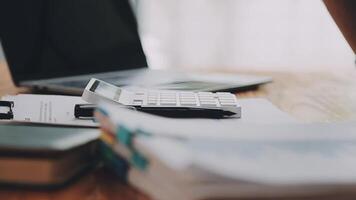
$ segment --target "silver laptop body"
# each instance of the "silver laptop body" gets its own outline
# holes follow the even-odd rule
[[[116,71],[112,71],[103,73],[87,74],[83,75],[57,78],[25,81],[18,83],[22,86],[28,86],[41,91],[47,91],[53,93],[61,93],[77,95],[81,95],[90,78],[97,78],[121,87],[128,86],[134,86],[161,89],[181,90],[200,91],[237,91],[253,89],[262,84],[267,83],[272,81],[271,77],[249,75],[235,74],[200,73],[194,72],[187,72],[168,70],[154,70],[146,68],[139,69]]]
[[[146,67],[136,69],[116,71],[109,71],[102,73],[88,73],[84,72],[80,75],[47,79],[33,80],[19,81],[17,85],[30,87],[39,92],[57,93],[62,94],[81,95],[86,85],[91,78],[97,78],[121,87],[126,86],[132,86],[145,87],[159,89],[184,90],[199,91],[237,91],[253,89],[261,85],[272,81],[271,77],[236,74],[199,73],[197,72],[188,72],[169,70],[154,70]],[[0,42],[0,61],[7,62]]]

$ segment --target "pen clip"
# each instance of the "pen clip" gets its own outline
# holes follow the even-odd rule
[[[14,118],[13,112],[12,108],[14,107],[14,102],[12,101],[0,101],[0,107],[7,107],[8,109],[8,111],[3,113],[0,113],[0,120],[9,120]]]
[[[93,114],[94,110],[96,109],[96,105],[92,104],[76,104],[74,108],[74,114],[75,118],[80,119],[87,119],[85,120],[92,119],[90,120],[94,119]]]

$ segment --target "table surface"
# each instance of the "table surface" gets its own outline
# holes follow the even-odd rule
[[[239,98],[261,97],[269,99],[275,105],[301,121],[306,122],[332,122],[350,120],[356,120],[356,70],[350,69],[350,71],[336,72],[310,72],[306,73],[298,72],[243,72],[248,73],[271,76],[275,80],[271,83],[263,86],[258,90],[240,93]],[[71,199],[105,200],[109,199],[126,200],[149,200],[148,197],[125,183],[121,182],[108,171],[104,169],[97,169],[74,183],[62,189],[51,191],[40,191],[16,189],[0,189],[0,200],[5,199],[16,200],[20,199],[33,200],[38,199],[42,200]],[[13,83],[6,64],[0,62],[0,96],[7,94],[15,94],[21,92],[27,92],[27,88],[17,88]],[[336,195],[328,196],[328,199],[356,199],[356,196],[340,193]],[[320,199],[320,197],[308,197],[305,199]]]

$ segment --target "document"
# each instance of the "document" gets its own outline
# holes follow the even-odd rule
[[[254,137],[249,137],[216,141],[192,141],[188,145],[193,157],[189,159],[194,161],[202,168],[214,172],[225,177],[238,178],[244,180],[250,180],[261,183],[272,184],[345,184],[356,183],[356,131],[356,122],[351,123],[318,123],[305,125],[301,124],[286,125],[286,124],[264,126],[260,126],[260,131],[259,138],[256,132]],[[249,129],[247,126],[243,131],[247,136],[250,132]]]
[[[156,155],[161,161],[175,170],[188,172],[194,169],[210,173],[212,177],[221,177],[220,179],[231,179],[256,183],[279,185],[289,185],[310,184],[314,185],[337,184],[356,184],[356,122],[348,122],[346,123],[284,124],[266,124],[262,125],[252,124],[243,124],[236,129],[232,137],[225,136],[218,138],[204,137],[180,140],[166,137],[151,137],[143,136],[136,140],[136,144],[150,150],[152,154]],[[227,127],[216,132],[219,136],[226,131],[230,132]]]
[[[97,123],[92,120],[88,120],[76,119],[74,115],[74,106],[77,104],[82,104],[87,103],[81,99],[81,97],[68,96],[56,95],[44,95],[22,94],[12,96],[6,96],[1,99],[7,101],[13,101],[14,105],[13,109],[14,117],[13,121],[35,123],[39,123],[61,125],[87,126],[90,127],[98,127],[98,123]]]
[[[130,110],[121,108],[113,104],[107,103],[101,104],[101,107],[108,112],[111,120],[120,124],[124,124],[133,130],[143,128],[148,132],[163,136],[182,137],[190,138],[195,137],[207,138],[206,137],[218,138],[226,136],[237,137],[240,127],[244,125],[251,126],[251,124],[259,125],[264,124],[272,124],[279,123],[277,124],[296,122],[298,122],[286,113],[280,110],[270,102],[268,100],[260,98],[252,98],[250,99],[245,99],[239,100],[242,110],[242,114],[241,118],[221,119],[178,119],[161,117],[140,112],[134,112]]]
[[[113,122],[125,126],[132,131],[139,130],[144,133],[135,137],[135,145],[142,150],[150,149],[149,155],[155,155],[161,161],[175,170],[189,173],[193,169],[228,179],[257,183],[277,185],[287,185],[310,184],[314,185],[347,184],[356,184],[356,122],[322,123],[302,123],[295,120],[276,108],[266,100],[256,99],[239,100],[243,110],[242,119],[224,119],[220,120],[208,119],[170,119],[118,108],[106,108]]]

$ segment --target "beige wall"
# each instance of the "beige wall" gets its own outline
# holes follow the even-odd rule
[[[308,70],[318,70],[322,69],[335,70],[354,68],[354,54],[343,37],[320,0],[133,0],[139,22],[141,35],[150,66],[154,68],[165,68],[169,67],[182,68],[186,67],[191,68],[219,67],[239,69]]]

